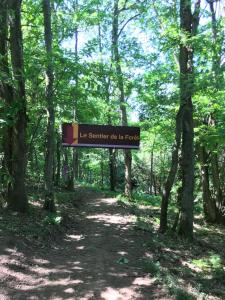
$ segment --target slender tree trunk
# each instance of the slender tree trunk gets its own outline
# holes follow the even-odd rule
[[[154,193],[155,197],[157,194],[157,179],[158,179],[156,175],[153,173],[153,179]],[[161,192],[160,188],[160,184],[158,187],[158,192],[160,193]]]
[[[212,197],[209,185],[209,169],[207,161],[207,155],[206,150],[204,146],[199,146],[198,149],[200,163],[201,179],[203,195],[203,205],[204,213],[206,221],[210,223],[214,223],[216,220],[216,206],[214,201]]]
[[[172,153],[172,157],[171,166],[167,179],[163,188],[162,197],[161,207],[160,222],[160,231],[164,233],[167,229],[167,216],[169,200],[172,187],[173,186],[177,171],[178,167],[179,157],[179,151],[181,142],[182,124],[182,110],[180,109],[177,114],[176,119],[176,128],[175,143],[173,147]]]
[[[180,202],[179,230],[178,231],[180,235],[188,238],[192,238],[193,232],[193,214],[194,170],[194,159],[193,140],[194,136],[193,119],[192,94],[193,92],[193,50],[190,45],[182,44],[181,43],[180,48],[179,62],[180,66],[180,108],[176,120],[176,136],[174,149],[172,155],[172,162],[170,171],[163,190],[162,198],[160,222],[160,231],[163,232],[167,229],[167,215],[168,203],[171,189],[173,185],[177,171],[178,163],[178,156],[180,144],[182,140],[181,152],[182,156],[181,168],[182,172],[182,187],[181,189],[182,193]],[[180,29],[189,37],[196,35],[199,22],[199,16],[200,0],[196,1],[194,14],[192,16],[191,7],[191,0],[180,0]]]
[[[212,55],[213,53],[212,60],[212,72],[214,76],[214,83],[216,90],[223,89],[224,82],[223,77],[223,71],[221,67],[221,62],[223,51],[223,45],[224,39],[219,37],[219,32],[214,5],[214,1],[206,0],[209,4],[211,13],[212,35],[213,44]],[[216,219],[217,223],[225,224],[225,218],[224,211],[225,205],[224,194],[223,194],[221,181],[218,155],[216,151],[218,151],[218,145],[215,145],[215,149],[211,156],[211,164],[213,184],[216,195],[216,215],[217,213]],[[216,127],[216,120],[211,115],[211,125]]]
[[[222,38],[221,37],[219,42],[219,34],[218,27],[214,5],[214,2],[217,2],[212,0],[207,0],[208,4],[209,3],[211,15],[212,33],[213,46],[212,51],[213,56],[212,57],[212,70],[214,77],[214,81],[215,87],[219,90],[220,88],[223,89],[223,81],[224,83],[223,76],[223,71],[221,67],[221,59],[223,52],[223,45],[224,39]]]
[[[151,153],[151,160],[150,175],[150,192],[151,196],[153,194],[154,178],[153,170],[154,158],[154,145],[155,141],[154,141],[152,146]]]
[[[62,175],[65,188],[67,188],[69,180],[68,171],[68,163],[69,165],[68,158],[68,151],[67,153],[68,148],[65,147],[63,150],[64,150],[64,161],[62,171]]]
[[[53,71],[52,48],[52,40],[51,17],[51,7],[50,0],[43,0],[44,29],[45,44],[47,57],[46,76],[46,89],[45,93],[47,105],[48,120],[47,121],[47,133],[46,146],[45,169],[45,198],[44,209],[51,211],[55,211],[53,179],[53,166],[55,142],[55,132],[54,128],[55,122],[55,118],[53,98],[53,88],[54,78]]]
[[[77,122],[78,120],[77,105],[78,107],[78,88],[79,82],[78,63],[79,58],[78,53],[78,41],[79,43],[78,36],[78,25],[76,24],[74,32],[75,44],[75,48],[74,46],[75,52],[75,62],[76,66],[75,77],[75,88],[73,105],[74,109],[73,110],[73,114],[74,122]],[[79,154],[78,149],[74,147],[73,149],[72,147],[73,155],[72,161],[73,161],[72,165],[71,184],[71,188],[74,189],[74,182],[77,178],[78,180],[78,170],[79,158]],[[78,4],[79,6],[78,0],[75,0],[74,5],[74,11],[77,12],[78,10]]]
[[[182,179],[182,187],[181,208],[178,229],[178,234],[186,238],[192,239],[193,235],[193,215],[194,193],[194,136],[193,113],[192,95],[194,87],[193,68],[193,55],[194,49],[190,45],[181,43],[180,48],[179,62],[180,66],[180,105],[183,112],[182,123],[182,159],[181,163]],[[192,37],[196,35],[199,22],[199,18],[200,0],[196,0],[194,15],[191,11],[191,0],[180,0],[180,28],[188,37]]]
[[[4,110],[1,112],[4,117],[12,104],[14,95],[12,86],[8,82],[12,79],[9,68],[8,53],[7,41],[8,39],[8,8],[7,1],[0,1],[0,21],[1,19],[0,26],[0,73],[2,74],[2,78],[0,82],[0,98],[4,100]],[[3,165],[6,172],[9,176],[12,176],[12,152],[13,148],[12,143],[12,126],[7,125],[4,129],[3,138],[3,148],[4,154]],[[9,182],[6,187],[6,197],[9,195],[11,187],[11,182]],[[13,115],[12,117],[8,117],[7,121],[13,123]]]
[[[126,103],[124,87],[123,72],[122,74],[121,61],[119,51],[119,47],[118,43],[119,33],[118,28],[119,30],[119,15],[118,0],[114,0],[114,10],[112,26],[112,45],[113,61],[115,62],[117,78],[118,88],[120,92],[120,102],[121,118],[121,122],[122,126],[126,126],[128,125],[127,118]],[[128,150],[124,150],[125,166],[125,194],[128,198],[132,198],[131,176],[132,159],[132,155],[131,150],[127,149]]]
[[[115,160],[115,149],[110,148],[109,151],[109,163],[110,179],[110,189],[111,191],[115,191],[115,162],[114,164]]]
[[[216,153],[212,153],[211,161],[212,179],[216,197],[216,222],[219,224],[225,224],[225,217],[224,212],[223,210],[225,206],[225,202],[221,186],[220,177],[220,172],[219,168],[218,157]]]
[[[115,183],[116,185],[115,176],[115,163],[116,159],[115,152],[116,154],[115,149],[110,148],[108,149],[109,153],[109,163],[110,189],[111,191],[115,191]],[[112,120],[110,114],[111,109],[110,108],[110,90],[109,92],[110,86],[110,76],[108,79],[107,77],[104,70],[103,61],[102,62],[102,69],[101,69],[103,76],[103,81],[105,92],[105,99],[107,104],[109,108],[108,124],[111,125],[112,125]],[[99,21],[98,28],[99,47],[99,51],[102,56],[102,40],[101,25]],[[99,9],[98,7],[98,11],[99,13]]]
[[[58,134],[56,150],[56,162],[57,160],[56,167],[55,184],[57,186],[61,185],[60,184],[60,180],[61,168],[61,139],[59,135],[59,132]]]
[[[101,169],[101,188],[104,188],[104,158],[102,153],[101,157],[101,161],[100,165]]]
[[[180,65],[180,105],[183,111],[182,126],[182,159],[181,163],[182,181],[181,211],[180,215],[178,233],[186,238],[192,238],[193,232],[193,222],[194,178],[194,163],[193,140],[194,135],[193,128],[193,116],[192,93],[193,78],[192,77],[192,68],[191,53],[192,49],[185,44],[180,44],[180,55],[179,59]],[[191,38],[192,24],[191,0],[180,0],[180,29]]]
[[[27,126],[26,107],[25,82],[24,75],[23,46],[21,24],[21,0],[11,1],[10,14],[10,40],[11,58],[14,80],[14,90],[13,101],[18,110],[14,118],[14,124],[12,128],[12,145],[10,141],[12,157],[11,155],[12,160],[11,171],[12,180],[8,195],[8,206],[12,209],[18,211],[25,212],[28,207],[28,202],[25,185],[26,161],[26,124]]]

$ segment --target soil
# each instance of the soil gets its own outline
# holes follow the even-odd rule
[[[134,224],[134,217],[128,213],[126,209],[118,205],[116,199],[104,197],[101,193],[91,192],[82,195],[82,199],[69,209],[68,220],[64,216],[64,222],[69,224],[66,233],[61,235],[57,240],[44,245],[36,245],[23,237],[9,236],[1,230],[0,235],[0,300],[16,299],[30,299],[34,300],[43,299],[55,299],[104,300],[166,299],[171,299],[165,288],[158,283],[156,279],[145,273],[140,267],[140,262],[146,255],[143,245],[148,239],[149,232],[136,230]]]

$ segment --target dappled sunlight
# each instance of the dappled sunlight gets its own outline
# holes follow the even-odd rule
[[[187,261],[182,261],[181,264],[182,262],[182,266],[187,267],[194,272],[201,273],[202,273],[202,269],[195,265],[194,265],[191,263]]]
[[[101,292],[101,298],[105,300],[119,300],[117,299],[124,300],[128,300],[137,299],[139,295],[134,289],[130,288],[124,288],[117,290],[111,287],[107,287],[105,291]]]
[[[80,241],[84,239],[85,237],[82,235],[66,235],[67,239],[63,239],[66,241],[74,241],[72,240],[76,241]]]
[[[79,215],[79,223],[74,215],[75,226],[70,230],[58,241],[57,245],[51,245],[51,248],[41,250],[37,249],[32,253],[24,247],[20,248],[4,247],[5,254],[1,258],[1,262],[5,267],[4,271],[7,277],[11,278],[11,282],[4,285],[9,297],[13,298],[15,294],[25,299],[29,296],[29,299],[43,300],[44,298],[49,299],[103,299],[108,300],[117,299],[126,300],[145,299],[154,292],[157,296],[161,291],[163,296],[167,293],[163,289],[159,291],[154,279],[147,276],[143,276],[143,271],[136,266],[140,258],[145,256],[145,251],[142,245],[143,241],[148,239],[147,233],[134,231],[135,217],[127,213],[117,205],[116,200],[111,198],[98,198],[94,199],[85,199],[82,218]],[[14,270],[14,265],[6,263],[10,260],[15,266],[20,265],[20,269]]]
[[[101,292],[101,297],[105,300],[110,300],[108,299],[114,300],[118,300],[116,299],[121,298],[121,295],[117,290],[110,287],[107,287],[105,291]]]
[[[33,258],[33,262],[37,264],[42,265],[47,264],[45,265],[49,264],[49,261],[44,259],[37,258]]]
[[[1,266],[0,269],[0,278],[2,282],[5,278],[6,280],[7,278],[8,284],[10,287],[12,282],[14,286],[15,283],[17,283],[21,285],[21,282],[27,282],[26,284],[30,286],[35,286],[42,281],[41,277],[40,279],[36,278],[31,274],[30,275],[26,274],[27,273],[22,271],[24,270],[18,271],[13,271],[11,267],[10,269],[10,266]]]
[[[91,215],[87,216],[87,219],[94,220],[98,220],[100,222],[104,221],[105,223],[112,224],[118,224],[122,225],[125,224],[132,223],[130,217],[125,217],[120,215],[116,215],[98,214],[93,214],[95,215]]]
[[[68,288],[64,290],[65,293],[70,294],[74,294],[75,293],[75,289],[73,288]]]
[[[149,286],[153,284],[154,282],[155,284],[156,278],[150,278],[146,276],[147,277],[139,277],[135,278],[133,282],[132,283],[132,284],[140,286]]]
[[[79,246],[75,248],[78,250],[84,250],[85,247],[83,246]]]
[[[127,255],[129,253],[126,251],[118,251],[118,254],[123,255]]]
[[[139,206],[131,206],[127,209],[117,204],[117,200],[110,198],[85,198],[82,213],[78,215],[70,208],[70,221],[73,226],[57,242],[42,250],[37,248],[33,253],[26,247],[26,243],[10,240],[4,248],[1,258],[2,271],[0,278],[4,283],[9,299],[18,294],[23,298],[41,300],[45,297],[47,299],[85,299],[125,300],[166,299],[171,299],[162,284],[172,286],[176,290],[178,286],[184,286],[187,291],[193,294],[193,283],[188,281],[190,277],[198,281],[201,275],[207,283],[210,278],[210,273],[205,272],[198,264],[192,261],[196,255],[199,260],[208,260],[207,256],[197,252],[195,243],[186,245],[176,238],[163,236],[157,232],[156,213],[155,207],[147,205]],[[209,242],[213,237],[214,227],[208,226],[208,234]],[[196,223],[195,228],[199,235],[204,228]],[[218,236],[224,237],[224,230],[218,230]],[[177,278],[172,275],[178,273],[182,275]],[[215,279],[212,274],[211,279],[214,283]],[[161,278],[161,284],[157,279]]]
[[[78,266],[74,266],[73,268],[72,266],[72,270],[83,270],[83,268]]]

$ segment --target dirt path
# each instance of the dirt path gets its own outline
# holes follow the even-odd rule
[[[0,247],[1,254],[0,265],[0,299],[30,299],[34,300],[45,299],[74,299],[85,300],[89,299],[96,300],[124,300],[147,299],[170,299],[166,291],[151,278],[141,270],[139,261],[145,256],[143,244],[147,239],[149,233],[135,230],[133,217],[126,212],[122,207],[118,206],[115,199],[109,198],[103,198],[99,195],[86,194],[82,202],[81,208],[82,213],[78,216],[74,215],[70,230],[55,247],[36,249],[23,244],[16,245],[9,239],[5,239],[1,234]]]

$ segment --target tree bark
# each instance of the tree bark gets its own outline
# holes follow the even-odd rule
[[[111,191],[115,191],[115,186],[116,184],[115,179],[116,181],[115,174],[115,158],[116,160],[115,153],[115,149],[110,148],[109,151],[109,163],[110,179],[110,189]]]
[[[218,160],[218,156],[216,153],[212,153],[211,162],[212,177],[213,185],[215,191],[216,199],[216,222],[219,224],[225,224],[225,218],[224,211],[225,203],[223,194],[221,186],[220,175],[219,165]]]
[[[180,206],[179,225],[178,234],[187,238],[192,238],[193,232],[193,214],[194,170],[194,159],[193,140],[194,136],[193,119],[192,94],[193,92],[193,49],[190,45],[180,44],[180,53],[179,57],[180,73],[180,107],[176,119],[176,135],[174,149],[172,153],[172,162],[170,171],[163,190],[162,198],[160,222],[160,231],[165,232],[167,228],[167,215],[169,196],[176,176],[178,165],[178,156],[181,140],[182,142],[181,152],[182,158],[181,166],[182,174],[182,182]],[[200,0],[196,1],[194,14],[192,16],[191,7],[191,0],[180,0],[180,30],[189,37],[196,35],[199,22],[199,16]]]
[[[75,62],[76,66],[75,77],[75,87],[73,106],[74,106],[73,110],[73,114],[74,122],[77,122],[78,120],[78,113],[77,109],[78,99],[78,88],[79,82],[78,63],[79,58],[78,53],[78,41],[79,43],[78,36],[78,28],[77,24],[76,24],[74,32],[75,42]],[[72,162],[73,160],[72,169],[71,184],[71,188],[74,189],[74,182],[77,178],[78,180],[78,170],[79,158],[79,154],[78,149],[74,147],[72,150],[73,151],[73,155]],[[75,12],[79,11],[78,10],[78,0],[75,0],[74,7]]]
[[[182,126],[182,110],[180,109],[177,114],[176,119],[176,128],[175,143],[173,147],[172,154],[172,159],[170,171],[169,173],[163,189],[162,196],[161,208],[160,221],[160,232],[164,233],[167,229],[167,214],[170,195],[172,187],[173,186],[177,171],[178,167],[179,157],[179,151],[181,142]]]
[[[61,185],[60,184],[60,180],[61,168],[61,139],[59,135],[59,133],[57,135],[58,137],[57,138],[56,155],[56,162],[57,160],[56,167],[55,184],[57,186]]]
[[[13,103],[17,109],[15,116],[13,116],[13,125],[11,129],[11,133],[6,136],[10,139],[10,150],[12,155],[11,173],[12,180],[10,188],[8,192],[8,207],[16,211],[26,212],[28,205],[28,200],[25,187],[26,159],[26,124],[27,126],[26,107],[25,82],[24,75],[23,46],[21,24],[21,0],[11,1],[10,12],[10,40],[11,60],[14,80]],[[12,97],[12,90],[11,95]]]
[[[219,37],[218,22],[217,24],[216,14],[214,6],[214,1],[207,0],[208,4],[209,3],[211,15],[212,33],[213,46],[212,51],[213,54],[212,59],[212,72],[214,76],[214,85],[217,91],[223,88],[223,82],[224,84],[223,75],[223,71],[221,67],[221,63],[223,44],[224,39],[220,39]],[[217,152],[218,150],[218,144],[215,147],[215,152],[212,153],[211,158],[211,164],[213,184],[216,196],[216,219],[217,223],[225,224],[225,216],[224,211],[225,205],[224,194],[222,190],[222,187],[220,175],[220,171]],[[210,121],[212,126],[216,126],[216,121],[212,115]]]
[[[109,153],[109,165],[108,163],[109,168],[109,172],[110,180],[109,179],[110,185],[110,189],[111,191],[115,191],[116,181],[115,165],[116,157],[115,153],[116,155],[115,149],[110,148],[108,149]],[[111,125],[112,125],[112,119],[110,115],[110,90],[109,92],[110,86],[110,77],[107,78],[102,59],[101,62],[101,66],[102,64],[101,71],[103,75],[103,82],[105,93],[105,99],[107,104],[109,108],[108,117],[108,124]],[[102,46],[102,40],[101,25],[99,21],[98,25],[98,29],[99,47],[99,51],[102,56],[103,47]],[[99,13],[99,7],[97,7],[98,11]]]
[[[193,108],[192,101],[193,79],[192,69],[193,63],[193,50],[190,45],[184,44],[180,44],[180,51],[179,61],[180,65],[180,106],[183,111],[182,126],[182,156],[181,160],[182,182],[181,212],[180,214],[178,234],[186,238],[192,238],[193,234],[193,222],[194,178],[194,157],[193,140],[194,136],[193,121]],[[180,29],[190,38],[192,35],[192,23],[191,0],[180,0]]]
[[[1,19],[0,26],[0,70],[2,77],[0,84],[0,97],[4,102],[4,108],[2,112],[2,116],[6,116],[12,104],[14,95],[13,88],[8,82],[12,80],[9,68],[8,53],[8,47],[7,42],[9,33],[8,32],[8,26],[9,26],[8,22],[9,18],[8,13],[8,8],[7,1],[0,1],[0,21]],[[12,125],[8,125],[13,123],[13,116],[11,116],[6,119],[7,124],[4,129],[3,136],[3,150],[4,154],[3,165],[6,173],[10,176],[12,176],[12,149],[13,151],[12,142]],[[9,182],[5,188],[6,190],[6,199],[9,194],[11,187],[11,182]]]
[[[45,156],[45,196],[44,209],[51,211],[55,211],[54,195],[53,172],[54,152],[55,144],[54,146],[55,135],[54,128],[55,122],[55,118],[53,96],[53,88],[54,78],[53,71],[52,48],[52,39],[51,16],[51,9],[50,0],[43,0],[42,5],[43,5],[44,25],[44,32],[46,53],[47,57],[46,76],[46,88],[45,92],[47,113],[48,114],[47,125],[46,153]]]
[[[209,183],[209,169],[207,159],[207,154],[206,150],[204,146],[199,146],[198,149],[200,164],[201,178],[203,197],[203,208],[206,221],[210,223],[214,223],[216,220],[216,206],[211,194]]]
[[[122,126],[127,126],[128,124],[127,118],[126,103],[124,87],[124,83],[123,74],[121,66],[121,61],[120,57],[118,41],[119,37],[119,13],[118,0],[114,0],[114,6],[112,26],[112,51],[113,55],[112,56],[115,63],[117,78],[118,90],[119,88],[120,94],[120,104],[121,118],[121,122]],[[125,170],[125,194],[128,198],[132,198],[131,176],[132,158],[132,154],[130,149],[126,149],[128,150],[124,150]]]
[[[155,141],[154,139],[151,151],[151,157],[150,162],[151,160],[150,175],[150,192],[151,196],[153,194],[154,180],[154,171],[153,173],[154,165],[153,167],[154,163],[154,145]]]

